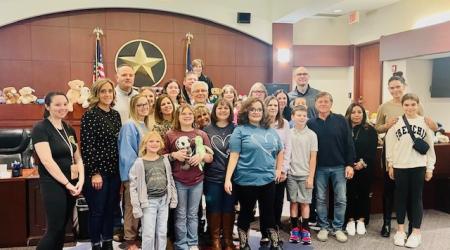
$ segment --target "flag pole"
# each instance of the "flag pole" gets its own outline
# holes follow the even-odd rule
[[[98,44],[100,41],[100,36],[103,35],[103,32],[101,28],[97,27],[95,28],[94,28],[93,32],[96,36],[95,51],[95,65],[93,81],[95,82],[97,80],[98,76]]]
[[[189,33],[186,33],[186,52],[185,56],[186,66],[186,73],[189,69],[189,66],[191,62],[189,61],[190,59],[190,49],[191,41],[192,41],[194,37],[192,33],[191,32],[187,32]]]

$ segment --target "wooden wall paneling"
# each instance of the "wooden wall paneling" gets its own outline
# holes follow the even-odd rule
[[[236,37],[236,65],[241,66],[259,66],[266,67],[270,68],[271,64],[271,46],[258,41],[255,39],[249,39],[246,36],[238,34]]]
[[[174,33],[173,47],[174,59],[174,65],[183,65],[183,69],[185,67],[186,43],[186,33]],[[204,59],[206,57],[206,53],[205,49],[206,47],[205,42],[206,44],[206,39],[204,34],[193,34],[194,38],[191,45],[191,59],[200,58]]]
[[[27,188],[28,192],[27,193],[28,209],[27,213],[28,217],[28,236],[32,238],[33,237],[37,237],[41,236],[45,234],[46,224],[46,217],[43,209],[43,205],[40,193],[40,186],[37,180],[31,180],[27,182]]]
[[[362,102],[366,110],[370,111],[371,113],[376,112],[378,108],[381,103],[381,92],[382,88],[381,77],[381,64],[379,60],[379,43],[369,44],[371,45],[360,46],[359,60],[360,64],[359,73],[360,71],[359,83],[360,95],[354,98],[358,99],[362,96]]]
[[[142,12],[144,13],[140,13],[140,25],[139,29],[142,31],[160,32],[169,33],[173,33],[174,29],[174,24],[173,15],[172,15],[168,13],[160,12],[154,13]]]
[[[353,49],[353,56],[354,74],[353,97],[352,96],[353,101],[357,101],[358,100],[361,93],[360,86],[360,47],[358,46],[354,46]]]
[[[294,53],[294,66],[296,67],[300,66],[319,67],[348,67],[352,65],[350,58],[351,54],[349,45],[295,45],[293,55]]]
[[[224,86],[226,84],[230,84],[234,86],[236,86],[236,67],[234,66],[206,66],[204,70],[205,74],[213,81],[214,87],[218,87],[220,88]]]
[[[76,12],[69,14],[69,26],[72,28],[86,28],[91,30],[92,31],[95,27],[106,28],[106,11],[96,10],[86,10],[82,11]]]
[[[205,34],[205,26],[204,21],[191,17],[177,15],[173,17],[174,27],[174,32],[177,33],[185,33],[183,34],[190,32],[194,34]]]
[[[57,13],[55,14],[51,14],[38,17],[34,18],[30,20],[30,24],[34,26],[42,26],[63,27],[67,27],[69,23],[69,17],[67,13]]]
[[[69,27],[36,26],[31,26],[32,55],[32,60],[61,61],[67,61],[70,57],[70,44]]]
[[[236,84],[235,86],[239,94],[243,94],[247,95],[249,91],[251,86],[256,82],[263,82],[261,83],[269,82],[270,73],[267,68],[268,67],[253,67],[241,66],[243,67],[238,67],[236,71]]]
[[[92,80],[93,66],[92,62],[71,62],[70,67],[70,80],[73,80],[78,79],[84,81],[85,85],[85,87],[91,87],[92,83]],[[66,90],[65,94],[69,88],[67,84],[65,85],[66,89]],[[114,77],[114,75],[107,74],[107,77]],[[108,70],[104,70],[109,73]]]
[[[214,66],[225,65],[229,66],[231,65],[235,65],[236,61],[235,48],[235,37],[227,35],[206,35],[205,40],[206,38],[205,50],[209,52],[204,56],[205,65],[216,65]]]
[[[381,37],[380,40],[380,57],[382,61],[391,60],[395,60],[432,54],[445,53],[450,51],[450,21],[443,23],[434,25],[418,29],[411,30]]]
[[[70,63],[67,61],[62,62],[54,61],[32,61],[32,70],[33,80],[30,86],[36,90],[35,95],[39,97],[43,97],[47,92],[52,91],[58,91],[66,93],[69,88],[67,84],[70,80]],[[45,86],[45,88],[42,87]]]
[[[0,76],[0,88],[3,92],[3,88],[9,86],[14,86],[18,91],[22,87],[27,86],[31,86],[32,80],[32,61],[10,60],[0,60],[0,68],[3,73]]]
[[[111,9],[106,11],[106,29],[111,30],[137,31],[139,31],[140,25],[140,14],[138,11],[134,10],[129,10],[125,11],[118,9]]]
[[[20,24],[14,25],[15,24],[0,29],[0,49],[0,59],[17,60],[31,60],[31,36],[30,25],[26,24]]]
[[[236,36],[234,35],[240,34],[238,32],[226,27],[213,23],[205,23],[205,32],[206,34],[225,35],[231,35]]]
[[[90,62],[92,63],[95,52],[95,44],[94,42],[96,38],[95,34],[93,34],[93,29],[85,28],[70,28],[70,62]]]
[[[0,213],[2,216],[0,222],[0,247],[24,246],[26,243],[27,232],[26,223],[26,196],[25,179],[16,180],[8,179],[4,180],[0,179],[0,196],[3,204],[0,207]]]

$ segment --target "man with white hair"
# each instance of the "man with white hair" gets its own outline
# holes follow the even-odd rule
[[[204,104],[211,112],[213,104],[209,103],[208,102],[208,86],[206,82],[201,81],[197,81],[192,84],[191,89],[191,94],[192,100],[191,98],[191,103],[194,107],[197,104]]]

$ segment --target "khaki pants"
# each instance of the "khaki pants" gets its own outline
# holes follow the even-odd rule
[[[130,190],[129,181],[125,181],[127,182],[123,182],[124,190],[124,201],[123,199],[124,205],[124,239],[127,241],[132,241],[137,239],[138,233],[138,229],[139,219],[135,219],[133,216],[132,211],[132,207],[130,195]]]

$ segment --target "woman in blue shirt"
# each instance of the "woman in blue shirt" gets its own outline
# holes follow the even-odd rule
[[[279,243],[279,236],[278,232],[275,228],[275,221],[273,207],[275,196],[275,182],[280,181],[283,161],[283,147],[280,139],[276,131],[270,127],[270,123],[267,117],[265,108],[263,102],[259,99],[249,97],[243,104],[239,113],[238,120],[238,126],[234,131],[230,139],[230,156],[226,174],[224,187],[226,192],[230,194],[234,187],[240,206],[240,211],[238,219],[238,229],[241,249],[250,249],[248,242],[248,232],[254,206],[258,200],[260,212],[260,222],[267,229],[269,237],[271,241],[271,249],[282,249]],[[234,184],[232,186],[231,179],[232,175]]]
[[[119,165],[121,181],[123,182],[124,190],[124,229],[125,233],[124,237],[127,242],[127,245],[132,248],[137,247],[138,229],[139,220],[133,217],[131,200],[130,196],[129,173],[131,168],[138,156],[140,142],[144,135],[149,132],[150,121],[149,117],[150,107],[150,103],[145,95],[139,94],[131,98],[130,105],[130,117],[128,121],[124,123],[120,131],[118,140],[119,150]]]

